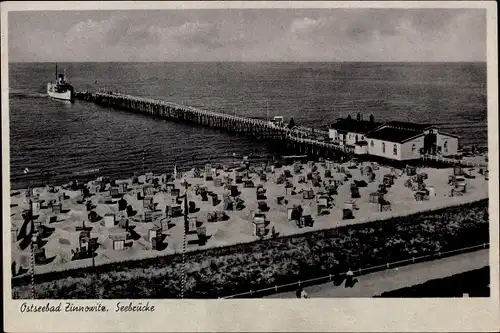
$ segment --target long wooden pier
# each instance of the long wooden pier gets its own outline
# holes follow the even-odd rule
[[[350,147],[344,147],[316,139],[315,135],[323,135],[327,132],[304,127],[298,127],[290,130],[287,126],[278,126],[264,120],[248,118],[239,116],[215,112],[164,101],[133,96],[114,92],[106,92],[86,93],[78,92],[76,95],[77,99],[93,102],[97,104],[149,115],[160,118],[194,124],[241,134],[263,140],[279,141],[284,144],[287,148],[302,154],[332,158],[348,155],[352,155],[353,151]]]

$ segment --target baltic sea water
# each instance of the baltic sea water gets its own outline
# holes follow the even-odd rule
[[[486,80],[486,63],[480,63],[59,63],[58,69],[66,68],[70,80],[77,91],[92,91],[103,89],[180,103],[215,111],[263,119],[267,117],[266,104],[269,117],[280,115],[288,119],[292,116],[297,124],[326,130],[336,118],[359,113],[367,120],[372,113],[377,121],[398,120],[436,124],[444,131],[460,136],[460,145],[485,145],[487,141]],[[194,162],[200,165],[210,160],[224,162],[232,159],[232,154],[267,156],[281,153],[281,149],[251,139],[205,128],[170,122],[102,107],[81,100],[71,104],[49,99],[46,93],[46,84],[55,77],[55,63],[11,63],[9,67],[9,111],[11,188],[21,188],[42,181],[44,170],[61,174],[52,178],[55,182],[67,179],[66,175],[98,169],[101,175],[122,178],[142,171],[165,172],[175,165],[187,166]],[[24,174],[24,168],[37,171]],[[146,159],[143,166],[143,151]]]

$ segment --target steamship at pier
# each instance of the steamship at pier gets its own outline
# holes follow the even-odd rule
[[[58,73],[57,66],[56,64],[56,70],[55,74],[56,78],[56,83],[49,82],[47,85],[47,93],[51,98],[73,102],[75,98],[75,93],[73,87],[67,79],[66,70],[62,74]]]

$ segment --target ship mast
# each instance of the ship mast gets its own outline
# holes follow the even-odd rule
[[[58,79],[58,72],[57,63],[56,65],[56,71],[55,73],[56,83]]]

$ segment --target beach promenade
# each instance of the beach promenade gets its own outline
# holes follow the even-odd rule
[[[343,284],[339,286],[334,286],[332,282],[304,288],[310,298],[337,297],[372,297],[380,295],[385,292],[412,286],[424,283],[430,280],[439,279],[489,266],[489,250],[486,249],[454,256],[442,259],[419,263],[401,267],[368,274],[357,277],[359,281],[351,288],[345,288]],[[295,290],[290,292],[274,294],[264,298],[295,298]]]

